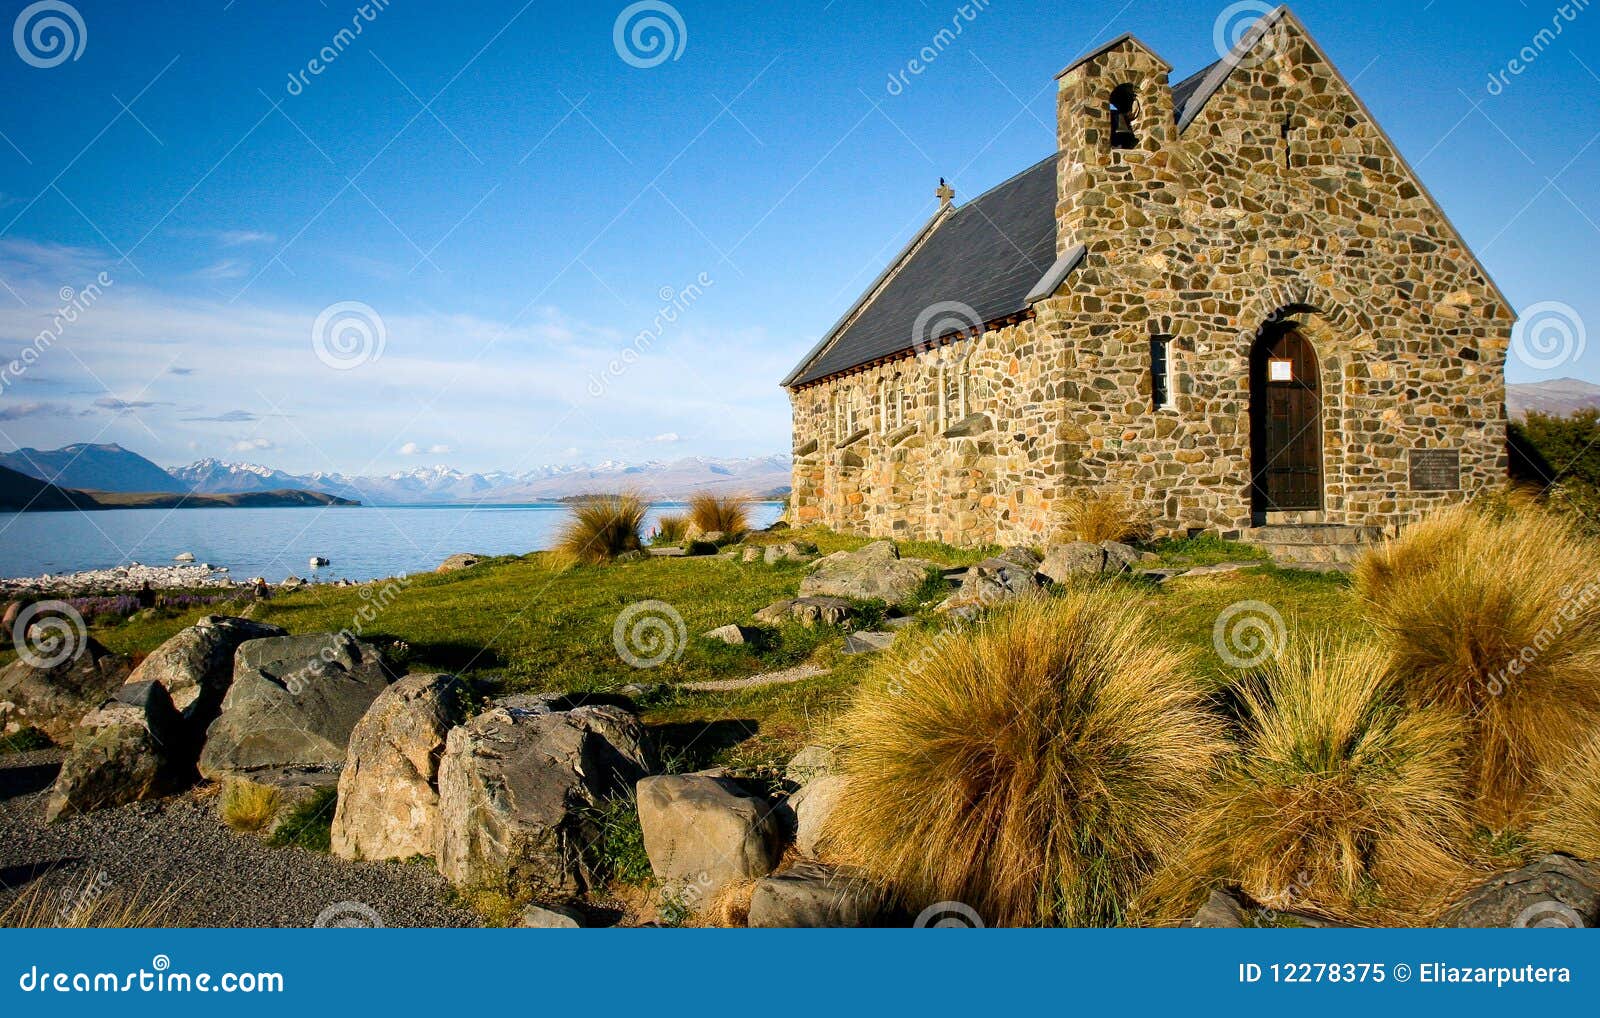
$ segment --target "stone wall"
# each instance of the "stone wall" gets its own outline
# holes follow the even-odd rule
[[[1251,526],[1249,357],[1260,327],[1272,321],[1297,322],[1316,348],[1322,402],[1324,522],[1397,528],[1427,510],[1502,482],[1506,470],[1503,368],[1513,316],[1463,244],[1356,98],[1297,24],[1287,20],[1267,36],[1179,137],[1165,63],[1131,39],[1069,70],[1059,83],[1058,251],[1085,244],[1086,262],[1024,322],[793,392],[795,435],[794,520],[874,535],[974,543],[1037,543],[1059,531],[1059,498],[1074,487],[1118,487],[1140,498],[1162,532],[1239,531]],[[1460,450],[1462,491],[1424,492],[1409,487],[1409,455],[1415,448]],[[1111,91],[1125,83],[1139,92],[1138,145],[1113,149],[1105,111]],[[1151,338],[1169,341],[1172,399],[1165,409],[1152,406]],[[969,419],[955,422],[940,374],[967,379]],[[898,385],[906,392],[903,416],[880,427],[872,401]],[[843,437],[831,405],[855,398],[865,434]]]

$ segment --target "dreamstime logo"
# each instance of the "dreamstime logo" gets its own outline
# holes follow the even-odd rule
[[[315,928],[384,928],[385,924],[377,911],[364,903],[349,901],[342,901],[329,906],[319,913],[313,924]]]
[[[82,16],[72,5],[58,0],[40,0],[21,10],[14,24],[13,37],[15,50],[24,62],[36,68],[52,68],[70,60],[76,62],[86,49],[87,31]]]
[[[701,271],[693,282],[679,289],[663,285],[657,293],[662,305],[652,320],[650,327],[639,332],[631,344],[623,349],[619,355],[608,362],[602,374],[590,374],[587,390],[591,397],[600,398],[608,391],[611,380],[621,377],[648,352],[664,334],[668,327],[674,325],[705,292],[716,283],[708,274]]]
[[[1220,58],[1229,59],[1254,30],[1273,14],[1275,7],[1261,0],[1240,0],[1221,10],[1214,24],[1213,39],[1215,51]],[[1235,66],[1248,68],[1258,66],[1272,59],[1284,49],[1286,41],[1282,19],[1278,18],[1262,31],[1257,33],[1250,50],[1234,57]]]
[[[940,341],[946,336],[980,328],[983,323],[977,311],[967,304],[956,301],[941,301],[927,307],[917,315],[912,328],[912,348],[918,356],[941,346]]]
[[[959,6],[950,19],[950,26],[941,28],[898,72],[889,74],[886,89],[890,96],[900,96],[909,86],[911,77],[921,75],[944,54],[949,47],[964,33],[966,26],[974,22],[979,15],[990,6],[991,0],[969,0]]]
[[[12,630],[12,641],[20,659],[35,669],[48,670],[76,657],[87,641],[87,627],[81,614],[69,604],[59,601],[43,601],[29,605],[19,613]]]
[[[1544,900],[1533,904],[1523,909],[1512,923],[1513,928],[1560,928],[1575,929],[1589,927],[1582,915],[1576,910],[1560,901],[1552,900]]]
[[[1525,73],[1565,32],[1568,25],[1573,23],[1590,6],[1591,0],[1567,0],[1550,18],[1550,27],[1543,28],[1507,62],[1503,70],[1490,73],[1486,87],[1488,94],[1495,97],[1502,95],[1510,85],[1512,79]]]
[[[930,905],[919,914],[913,924],[914,928],[941,928],[980,929],[986,926],[975,909],[963,903],[947,901]]]
[[[1584,352],[1586,345],[1586,330],[1584,322],[1572,306],[1557,301],[1544,301],[1529,307],[1520,315],[1513,332],[1511,348],[1520,361],[1534,369],[1549,369],[1577,361]]]
[[[634,668],[650,669],[681,657],[687,644],[687,630],[683,618],[673,606],[658,600],[646,600],[629,605],[618,616],[613,627],[613,643],[621,659]]]
[[[103,270],[89,283],[78,289],[68,286],[61,287],[59,294],[61,304],[52,315],[49,325],[38,333],[31,344],[23,348],[19,356],[0,368],[0,392],[16,382],[75,324],[97,304],[114,283],[113,278]]]
[[[1217,618],[1213,628],[1213,645],[1219,656],[1230,666],[1241,669],[1254,668],[1280,654],[1287,642],[1287,630],[1281,614],[1270,605],[1260,601],[1246,600],[1229,605]]]
[[[313,350],[324,364],[336,370],[350,370],[378,360],[385,350],[387,338],[386,325],[377,311],[367,304],[357,301],[342,301],[325,308],[316,318],[311,335]]]
[[[613,41],[616,52],[628,65],[643,69],[653,68],[670,60],[677,61],[682,55],[687,45],[687,29],[683,18],[675,7],[660,0],[641,0],[623,9],[613,25]]]

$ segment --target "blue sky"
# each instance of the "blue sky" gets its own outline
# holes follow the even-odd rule
[[[103,278],[93,305],[0,394],[0,447],[115,440],[168,465],[210,455],[300,470],[374,471],[443,461],[467,469],[526,469],[543,463],[764,454],[788,449],[788,406],[778,381],[932,212],[940,175],[970,199],[1053,149],[1053,74],[1088,47],[1131,29],[1186,74],[1215,59],[1213,27],[1228,4],[1170,0],[981,3],[907,2],[675,3],[674,59],[618,53],[613,31],[625,3],[370,2],[298,0],[138,4],[75,0],[84,31],[78,58],[41,68],[0,47],[0,361],[31,344],[64,302]],[[1593,259],[1600,233],[1600,7],[1583,10],[1493,95],[1488,81],[1560,15],[1558,3],[1306,0],[1293,7],[1351,79],[1518,308],[1560,301],[1600,329]],[[1513,362],[1513,382],[1570,374],[1600,380],[1600,331],[1584,353],[1541,371]],[[953,19],[965,30],[901,89],[888,84]],[[315,74],[307,64],[356,20],[363,30]],[[312,344],[319,317],[352,346]],[[29,5],[7,0],[0,28]]]

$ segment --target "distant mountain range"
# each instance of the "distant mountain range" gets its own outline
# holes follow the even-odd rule
[[[1564,378],[1545,382],[1507,385],[1507,411],[1514,420],[1524,417],[1531,410],[1555,416],[1565,416],[1581,410],[1600,408],[1600,386],[1573,378]]]
[[[321,493],[298,490],[281,490],[222,495],[179,492],[124,492],[88,491],[61,487],[0,465],[0,511],[107,510],[129,508],[212,508],[353,505],[351,501]]]
[[[466,473],[441,465],[382,475],[358,476],[321,472],[297,475],[259,465],[208,459],[165,470],[140,455],[116,445],[77,445],[47,452],[30,449],[0,455],[0,465],[64,489],[86,489],[97,492],[165,493],[232,496],[262,493],[313,492],[368,504],[499,502],[514,503],[553,501],[576,495],[633,490],[664,499],[681,498],[702,491],[763,497],[787,493],[791,479],[789,456],[736,459],[690,458],[632,464],[609,462],[594,466],[546,466],[523,472]]]

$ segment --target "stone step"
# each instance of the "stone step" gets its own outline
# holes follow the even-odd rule
[[[1244,543],[1259,545],[1312,546],[1353,545],[1371,545],[1383,540],[1381,528],[1328,524],[1297,525],[1287,524],[1256,526],[1243,532],[1241,539]]]

